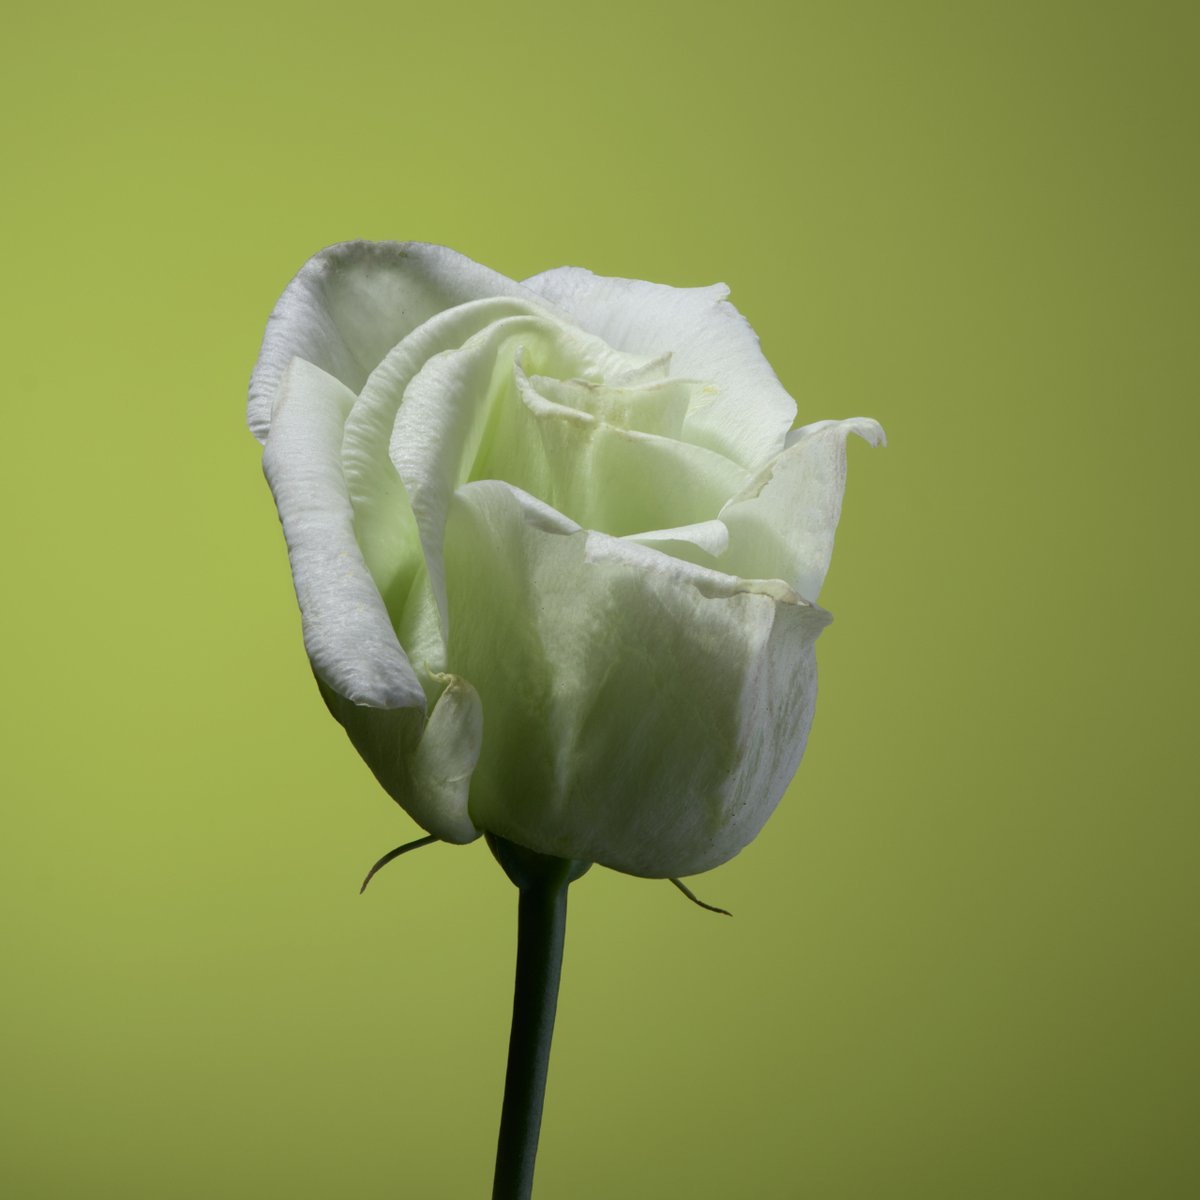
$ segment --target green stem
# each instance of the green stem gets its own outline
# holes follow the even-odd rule
[[[589,864],[541,855],[489,834],[490,848],[519,890],[517,961],[511,1031],[492,1200],[530,1200],[531,1196],[562,963],[569,884],[586,870]]]

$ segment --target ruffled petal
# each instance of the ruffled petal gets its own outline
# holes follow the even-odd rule
[[[514,432],[509,422],[512,405],[504,404],[514,390],[513,365],[522,350],[542,373],[600,381],[610,373],[632,369],[639,361],[614,351],[599,340],[547,316],[518,315],[495,320],[460,347],[431,357],[407,386],[394,423],[389,455],[408,493],[420,535],[429,580],[445,629],[446,597],[442,558],[443,528],[452,493],[462,483],[480,473],[507,474],[529,451],[524,439],[529,430]]]
[[[705,398],[716,393],[710,386],[687,380],[673,378],[633,385],[591,384],[578,380],[562,380],[535,375],[527,381],[533,391],[555,404],[585,413],[613,427],[674,439],[680,438],[685,418],[697,395]]]
[[[846,438],[853,432],[873,446],[886,442],[881,425],[869,418],[853,418],[841,421],[822,421],[800,428],[789,436],[789,447],[764,469],[745,491],[731,500],[719,515],[729,531],[729,547],[720,560],[721,569],[743,576],[782,579],[808,600],[816,602],[830,563],[846,477]]]
[[[356,241],[329,246],[310,259],[287,286],[269,318],[260,353],[250,381],[248,425],[261,442],[267,437],[274,393],[291,359],[296,356],[316,365],[357,393],[380,361],[402,338],[443,309],[482,297],[529,296],[521,285],[445,247],[430,244]]]
[[[513,368],[520,403],[511,402],[506,414],[512,425],[507,458],[475,476],[501,479],[536,494],[585,528],[620,536],[669,527],[687,526],[715,518],[726,500],[749,483],[749,474],[727,457],[700,446],[612,424],[583,410],[557,403],[540,393],[518,364]]]
[[[456,491],[446,527],[445,558],[450,604],[450,668],[471,678],[483,705],[484,739],[469,801],[474,824],[541,852],[595,861],[634,874],[663,878],[700,872],[730,858],[754,837],[780,798],[800,760],[815,701],[814,642],[829,615],[798,598],[782,583],[740,581],[607,535],[549,527],[526,497],[505,483],[470,482]]]
[[[444,669],[444,652],[438,616],[417,525],[405,486],[390,456],[390,442],[405,391],[421,368],[435,355],[456,348],[493,323],[511,316],[547,314],[531,296],[527,301],[519,298],[494,298],[466,303],[437,314],[394,347],[369,377],[346,420],[343,459],[348,490],[354,509],[356,537],[370,571],[384,599],[399,637],[428,693],[437,686],[432,676]]]
[[[649,355],[671,354],[671,374],[713,383],[717,390],[715,400],[694,406],[684,422],[683,435],[692,442],[723,453],[753,472],[780,452],[797,409],[761,352],[758,339],[750,325],[725,298],[729,291],[723,284],[702,288],[678,288],[641,281],[597,276],[582,268],[566,267],[547,271],[524,281],[527,287],[565,310],[584,328],[620,350]]]
[[[281,379],[263,462],[283,526],[303,622],[304,644],[318,678],[354,704],[387,709],[414,708],[424,712],[426,697],[394,632],[386,607],[362,557],[354,535],[353,513],[342,468],[342,428],[356,396],[343,384],[312,364],[295,358]]]

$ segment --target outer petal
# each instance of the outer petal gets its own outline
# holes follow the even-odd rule
[[[296,358],[283,376],[263,463],[282,521],[302,616],[305,646],[318,677],[351,702],[380,708],[425,708],[425,696],[394,631],[379,591],[365,565],[354,536],[353,515],[342,467],[342,427],[356,397],[346,386],[312,364]]]
[[[800,428],[789,435],[789,447],[740,495],[733,498],[720,514],[729,531],[729,548],[719,561],[722,569],[736,574],[786,580],[801,596],[816,602],[830,562],[845,484],[847,436],[854,432],[873,446],[885,442],[880,424],[864,417],[839,421],[822,421]]]
[[[302,615],[305,644],[324,699],[384,788],[427,830],[446,841],[465,842],[479,835],[468,814],[467,795],[481,740],[481,718],[477,694],[463,679],[443,678],[445,687],[426,721],[426,696],[396,636],[388,612],[355,542],[352,509],[342,468],[342,435],[345,418],[356,398],[348,388],[311,364],[296,358],[282,378],[263,464],[280,512]]]
[[[447,521],[445,555],[450,601],[449,658],[453,669],[471,677],[482,699],[485,732],[479,764],[472,782],[470,809],[474,824],[542,852],[596,861],[633,874],[662,877],[692,874],[726,861],[753,838],[774,808],[799,763],[816,699],[813,643],[829,616],[782,585],[732,579],[624,540],[549,524],[526,498],[506,484],[484,480],[458,489]]]
[[[422,827],[444,841],[463,844],[480,836],[468,813],[468,794],[482,739],[482,714],[478,696],[469,683],[459,677],[443,676],[446,685],[426,722],[418,709],[380,709],[355,705],[318,679],[322,697],[380,784]]]
[[[795,418],[797,408],[760,351],[758,338],[749,324],[725,298],[729,290],[722,284],[704,288],[678,288],[641,281],[596,276],[583,268],[563,267],[526,279],[525,285],[569,313],[584,328],[621,350],[648,355],[670,354],[672,374],[714,383],[719,391],[714,402],[690,410],[683,427],[686,439],[728,455],[749,470],[756,470],[782,449],[785,437]]]
[[[383,356],[406,335],[441,310],[479,297],[528,296],[521,285],[445,247],[430,244],[356,241],[327,247],[308,261],[286,288],[268,320],[260,354],[250,381],[248,422],[253,433],[263,442],[270,427],[272,399],[281,378],[293,356],[312,362],[357,393]]]

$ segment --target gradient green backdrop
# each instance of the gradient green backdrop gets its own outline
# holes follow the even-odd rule
[[[1198,1194],[1194,624],[1197,6],[1156,3],[467,4],[346,3],[25,6],[8,14],[2,48],[4,425],[3,960],[0,1191],[19,1200],[320,1200],[487,1196],[501,1091],[514,942],[515,896],[483,846],[423,850],[356,895],[364,867],[416,829],[379,791],[321,705],[304,657],[283,542],[241,407],[264,320],[282,286],[312,251],[346,237],[438,240],[516,278],[563,263],[683,285],[727,280],[805,419],[870,414],[885,424],[889,450],[852,445],[848,495],[829,585],[817,723],[798,780],[756,844],[694,886],[737,916],[709,917],[665,885],[594,871],[575,888],[538,1183],[541,1199],[1178,1200]]]

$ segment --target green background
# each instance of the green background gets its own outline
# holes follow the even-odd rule
[[[1198,1193],[1195,661],[1196,6],[1182,3],[799,3],[414,6],[346,3],[22,6],[9,14],[0,54],[3,129],[4,627],[0,1190],[19,1199],[484,1197],[489,1192],[510,999],[516,896],[483,847],[425,849],[356,895],[364,868],[416,828],[378,789],[320,703],[304,657],[282,537],[243,414],[246,381],[271,304],[309,253],[350,236],[442,241],[515,278],[564,263],[680,285],[727,281],[806,420],[870,414],[888,429],[887,451],[851,446],[849,490],[825,602],[837,619],[821,640],[822,696],[808,754],[782,807],[750,849],[693,885],[736,917],[703,914],[666,885],[595,870],[576,886],[539,1171],[540,1198],[900,1200],[1178,1200]]]

